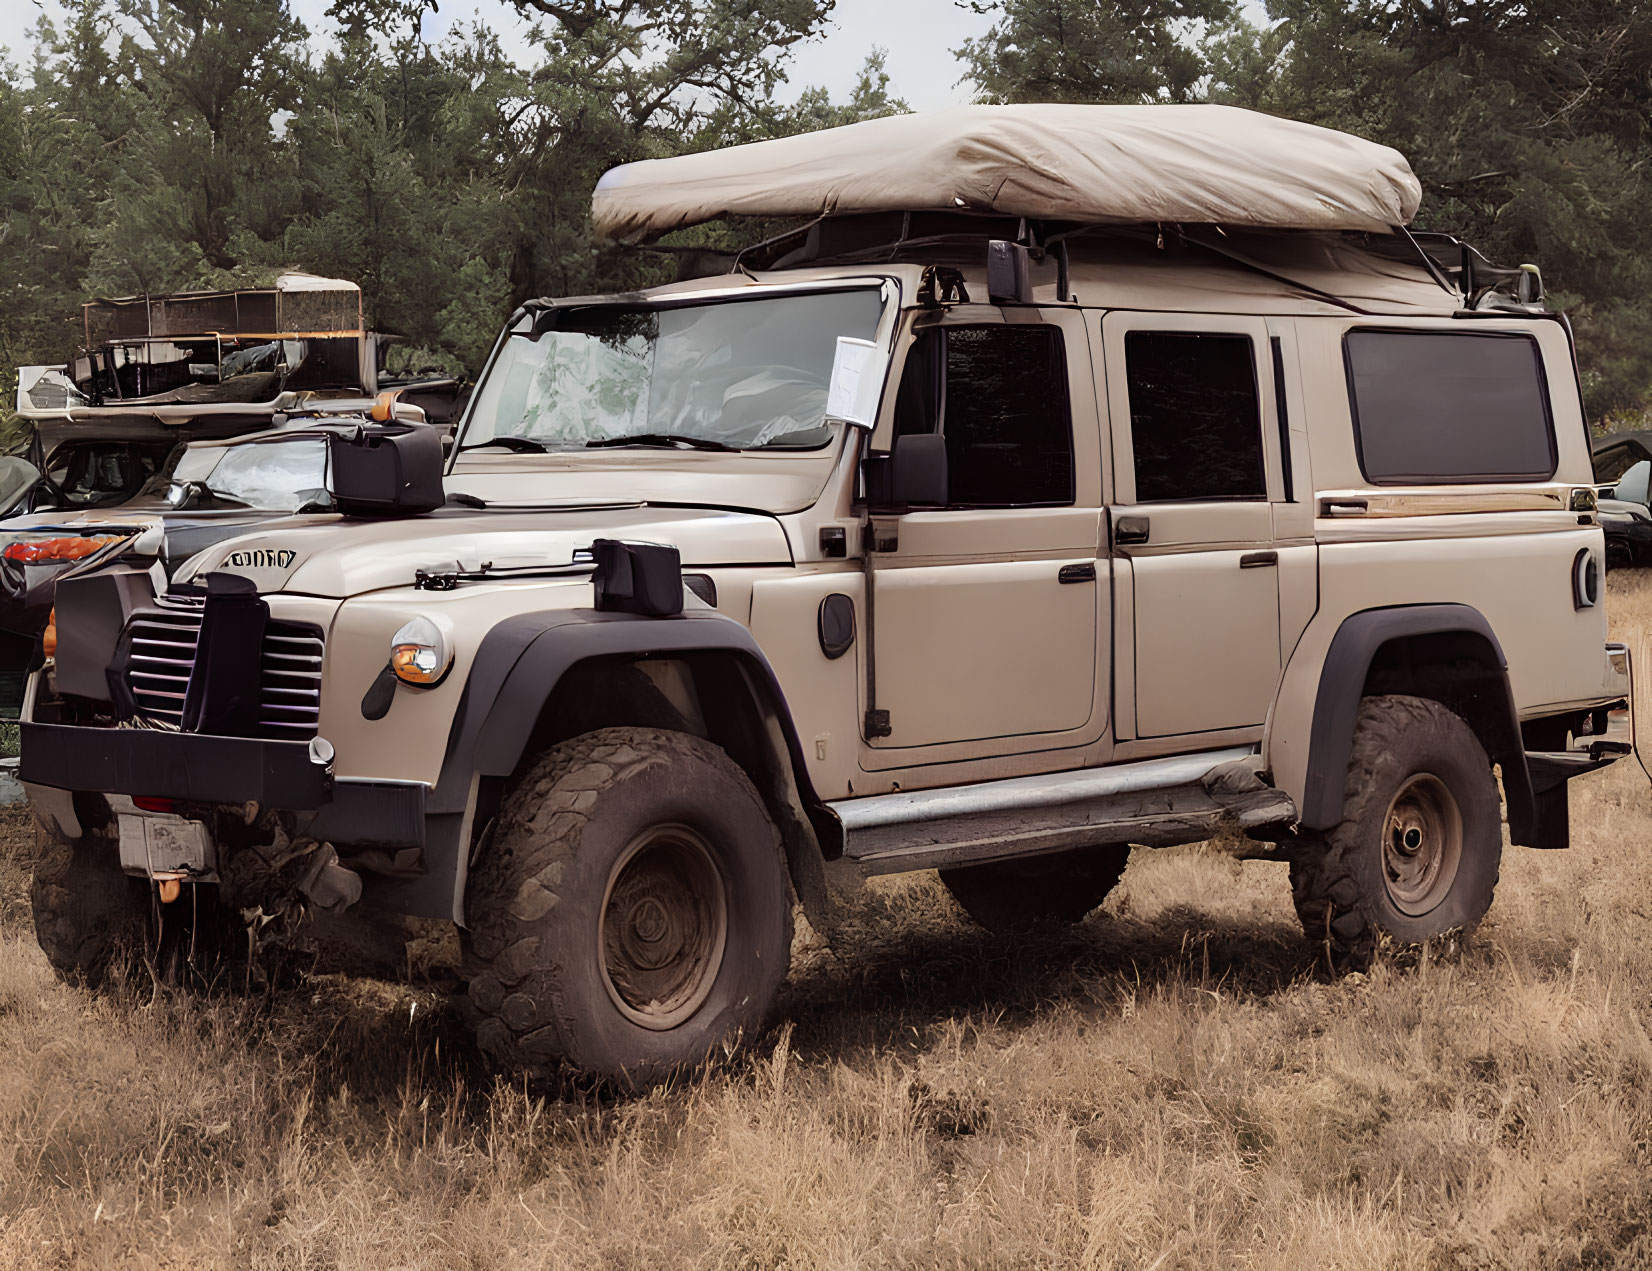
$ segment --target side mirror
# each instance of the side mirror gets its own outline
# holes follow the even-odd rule
[[[945,437],[939,433],[916,433],[897,436],[891,456],[890,492],[894,503],[907,506],[945,507],[948,502],[948,466]]]

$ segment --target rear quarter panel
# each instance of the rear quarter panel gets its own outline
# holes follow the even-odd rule
[[[1322,665],[1339,626],[1355,612],[1391,606],[1443,603],[1470,605],[1484,615],[1504,648],[1517,709],[1524,718],[1607,695],[1604,604],[1579,610],[1574,606],[1572,580],[1575,558],[1584,550],[1603,560],[1604,539],[1592,516],[1569,511],[1570,489],[1593,484],[1587,434],[1566,332],[1558,322],[1521,319],[1474,322],[1473,329],[1514,330],[1537,339],[1551,399],[1557,458],[1555,476],[1548,482],[1406,487],[1373,484],[1359,470],[1341,338],[1352,327],[1466,330],[1464,321],[1358,318],[1297,320],[1303,395],[1307,412],[1320,574],[1318,608],[1286,666],[1263,744],[1276,783],[1301,803],[1309,765],[1308,742]],[[1369,515],[1327,516],[1339,498],[1368,501]]]

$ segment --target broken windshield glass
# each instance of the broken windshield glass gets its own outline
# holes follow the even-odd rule
[[[599,305],[555,311],[540,318],[552,325],[535,336],[527,323],[509,336],[481,387],[464,442],[466,449],[513,437],[553,450],[582,449],[593,443],[617,446],[634,437],[640,446],[679,436],[741,449],[820,447],[832,438],[826,403],[840,337],[874,341],[883,309],[881,290],[872,288],[666,308]]]
[[[313,436],[275,442],[249,443],[235,446],[192,449],[178,465],[166,501],[176,508],[199,502],[197,492],[203,490],[213,498],[264,510],[289,512],[327,501],[327,445],[325,437]]]

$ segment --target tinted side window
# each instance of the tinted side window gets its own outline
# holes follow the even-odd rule
[[[1259,398],[1252,340],[1245,335],[1134,331],[1125,335],[1125,356],[1138,502],[1210,499],[1266,499]]]
[[[1374,483],[1421,484],[1495,480],[1546,480],[1554,475],[1557,460],[1546,385],[1536,340],[1519,334],[1355,330],[1345,335],[1345,352],[1360,463],[1365,476]]]
[[[974,328],[945,328],[946,358],[944,423],[951,504],[963,506],[1066,504],[1073,500],[1072,433],[1064,349],[1059,330],[1036,326],[991,326]]]

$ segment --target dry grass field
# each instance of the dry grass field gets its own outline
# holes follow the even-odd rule
[[[628,1100],[511,1087],[476,1066],[437,989],[324,978],[269,1003],[157,995],[146,982],[99,996],[55,983],[33,941],[25,896],[32,841],[21,813],[9,813],[0,838],[0,1267],[516,1268],[1239,1267],[1501,1268],[1652,1267],[1652,791],[1632,762],[1576,786],[1572,852],[1509,851],[1492,917],[1462,955],[1331,983],[1317,979],[1289,908],[1284,865],[1234,862],[1204,847],[1135,855],[1119,891],[1079,929],[1031,942],[997,941],[969,927],[932,877],[910,879],[868,895],[858,930],[832,950],[802,949],[779,1027],[750,1050],[675,1088]],[[1652,580],[1613,576],[1611,602],[1623,628],[1652,622]]]

